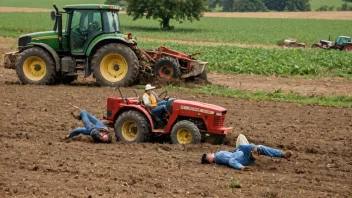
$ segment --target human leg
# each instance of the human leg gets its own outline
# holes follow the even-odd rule
[[[166,105],[162,105],[160,106],[159,106],[151,110],[151,111],[154,115],[158,117],[162,115],[166,112]]]
[[[78,128],[74,130],[68,135],[68,138],[71,138],[75,136],[78,136],[79,134],[90,135],[90,131],[85,128]]]
[[[81,117],[84,124],[86,127],[85,121],[83,121],[83,116],[87,118],[86,120],[88,120],[90,126],[92,127],[91,123],[93,123],[94,127],[99,128],[106,128],[106,126],[98,119],[92,115],[87,112],[86,110],[82,110],[81,113]]]
[[[163,100],[157,103],[158,106],[165,105],[167,104],[167,101],[165,100]]]
[[[271,157],[276,157],[280,158],[284,156],[282,156],[282,151],[268,147],[262,145],[258,145],[257,147],[260,153],[260,155],[263,155]]]

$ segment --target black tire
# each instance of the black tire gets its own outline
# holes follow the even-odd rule
[[[156,63],[154,67],[155,74],[160,77],[163,78],[168,78],[168,79],[172,78],[176,78],[180,77],[181,73],[180,69],[180,65],[178,61],[171,57],[162,57],[164,58],[160,58]]]
[[[135,110],[131,110],[129,111],[123,112],[117,119],[115,123],[114,128],[116,139],[126,143],[131,143],[144,142],[148,141],[151,134],[151,129],[149,121],[141,112]],[[127,127],[131,131],[126,131]],[[137,132],[132,131],[137,130]]]
[[[25,84],[50,84],[54,82],[56,72],[55,67],[55,63],[53,59],[50,54],[41,48],[37,47],[33,47],[23,51],[20,55],[15,68],[17,74],[21,82]]]
[[[92,59],[92,65],[93,75],[96,79],[99,84],[103,86],[129,86],[133,84],[139,74],[139,70],[140,70],[137,56],[136,55],[131,48],[125,45],[117,43],[111,43],[101,47],[95,54]],[[114,62],[118,62],[121,64],[115,64],[111,70],[107,70],[104,66],[103,61],[106,57],[108,61],[111,56],[114,58],[110,59]],[[106,67],[111,67],[111,64],[105,64]],[[123,73],[118,75],[121,76],[116,76],[118,71]],[[115,72],[114,74],[110,71]]]
[[[182,120],[175,124],[172,129],[170,134],[172,142],[175,144],[199,144],[201,141],[201,136],[200,131],[194,123],[190,121],[186,120]],[[187,135],[182,135],[183,131],[180,130],[185,130]],[[189,135],[191,136],[189,139]]]
[[[69,84],[76,80],[77,78],[77,76],[58,76],[58,74],[55,78],[55,83],[60,84]]]

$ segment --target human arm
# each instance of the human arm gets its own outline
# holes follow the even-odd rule
[[[242,170],[242,169],[244,166],[235,159],[233,158],[231,159],[230,159],[228,163],[230,163],[228,165],[232,167],[233,168],[234,168],[238,170]]]

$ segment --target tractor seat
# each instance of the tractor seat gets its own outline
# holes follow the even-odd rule
[[[173,104],[176,99],[174,98],[169,98],[169,99],[166,106],[167,111],[169,114],[170,116],[172,114],[173,110]]]

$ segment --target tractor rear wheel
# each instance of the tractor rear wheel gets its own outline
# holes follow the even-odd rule
[[[38,47],[33,47],[23,51],[20,55],[15,67],[17,75],[22,83],[27,84],[49,84],[53,83],[55,76],[56,72],[55,67],[55,63],[53,59],[49,53],[42,49]]]
[[[313,44],[311,48],[321,48],[319,44]]]
[[[92,66],[93,74],[96,79],[98,83],[104,86],[128,86],[135,82],[140,70],[137,56],[135,54],[132,49],[125,45],[116,43],[111,43],[101,47],[95,54],[92,59]]]
[[[135,110],[131,110],[129,111],[123,112],[117,119],[115,123],[114,128],[116,139],[126,143],[131,143],[144,142],[148,141],[149,137],[151,133],[151,129],[150,124],[148,120],[141,112]]]
[[[348,52],[352,51],[352,45],[347,45],[344,47],[344,51]]]
[[[192,122],[187,120],[183,120],[181,121],[180,121],[173,126],[171,133],[171,139],[174,144],[197,144],[201,142],[201,135],[199,130],[196,125]]]
[[[164,58],[160,58],[156,63],[154,67],[154,70],[157,76],[168,79],[174,78],[178,78],[181,74],[180,67],[180,65],[178,61],[171,57],[162,57]]]

